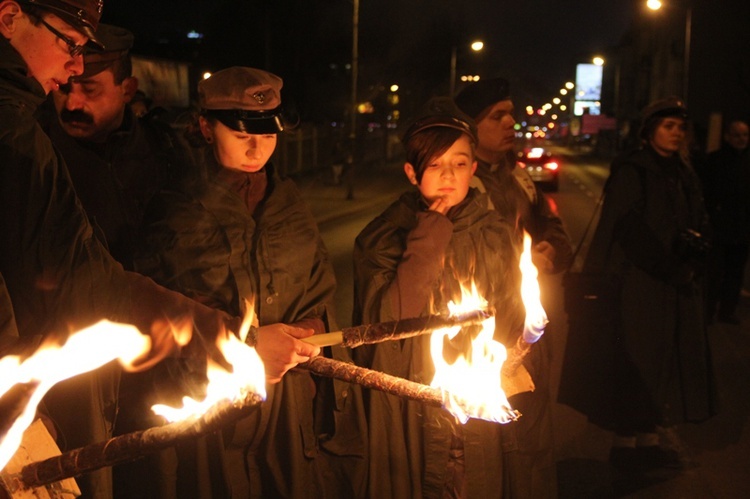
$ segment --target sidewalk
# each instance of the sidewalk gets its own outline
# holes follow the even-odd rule
[[[349,216],[395,200],[398,194],[407,190],[409,185],[403,173],[403,159],[396,159],[386,163],[358,165],[353,172],[351,199],[345,173],[342,177],[342,182],[337,185],[332,182],[332,174],[330,169],[323,169],[293,178],[309,206],[318,225],[324,225],[344,216]]]

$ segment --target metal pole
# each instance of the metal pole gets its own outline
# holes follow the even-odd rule
[[[352,145],[356,135],[357,94],[358,74],[358,35],[359,13],[359,0],[353,0],[353,18],[352,41],[352,62],[351,85],[351,96],[350,139],[352,139]]]
[[[457,68],[457,47],[454,45],[451,50],[450,69],[449,92],[449,96],[453,98],[455,91],[456,76]]]
[[[355,153],[357,132],[356,128],[357,122],[357,97],[358,75],[358,35],[359,13],[359,0],[353,0],[352,54],[351,92],[350,129],[349,137],[350,141],[350,156],[351,164],[347,165],[349,170],[346,175],[347,190],[346,199],[351,201],[354,197],[354,170],[356,162],[356,157]]]
[[[686,10],[685,29],[684,63],[683,64],[683,83],[682,87],[683,97],[686,106],[688,105],[689,75],[691,43],[692,21],[692,6],[688,5]]]
[[[620,146],[620,135],[621,131],[620,124],[620,87],[621,65],[621,59],[622,55],[618,54],[615,67],[614,110],[614,114],[616,125],[615,150],[619,152]]]

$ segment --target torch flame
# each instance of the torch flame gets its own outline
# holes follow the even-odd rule
[[[435,375],[430,386],[442,389],[445,408],[455,416],[461,423],[465,423],[471,417],[502,423],[507,423],[517,418],[517,414],[511,408],[501,386],[501,369],[506,357],[505,346],[493,339],[495,324],[494,316],[482,322],[481,332],[472,340],[471,351],[468,355],[461,355],[450,365],[443,356],[443,347],[445,338],[452,339],[461,330],[460,326],[436,330],[431,336],[431,353],[435,368]],[[449,303],[449,309],[452,315],[474,310],[487,308],[487,303],[478,293],[476,287],[473,283],[470,291],[462,287],[461,304]]]
[[[132,368],[133,364],[152,347],[150,336],[143,335],[133,326],[102,321],[70,336],[63,345],[45,345],[25,360],[17,356],[6,356],[0,360],[0,396],[4,395],[16,384],[32,384],[30,399],[5,435],[0,435],[0,470],[4,468],[20,445],[24,431],[33,421],[38,404],[49,389],[57,383],[73,376],[96,369],[116,359],[126,368]]]
[[[531,238],[529,234],[524,232],[523,252],[520,258],[519,266],[522,273],[521,295],[526,311],[525,325],[523,336],[523,340],[528,343],[535,343],[541,337],[548,322],[547,316],[540,299],[540,287],[538,281],[538,271],[532,262],[531,249]]]
[[[265,373],[263,364],[255,349],[247,345],[241,340],[232,334],[218,337],[216,344],[226,360],[233,368],[231,373],[209,358],[207,376],[209,380],[206,397],[201,401],[196,400],[189,397],[183,397],[183,408],[175,408],[160,404],[152,406],[152,410],[157,414],[162,416],[170,422],[191,418],[198,418],[212,406],[224,399],[235,400],[243,397],[250,392],[256,393],[265,399]]]

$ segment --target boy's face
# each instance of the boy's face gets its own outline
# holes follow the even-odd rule
[[[430,204],[440,198],[450,207],[455,206],[465,199],[468,192],[470,180],[474,173],[477,165],[474,158],[470,140],[468,136],[462,135],[444,154],[431,160],[426,166],[420,183],[417,183],[415,170],[411,164],[406,163],[405,170],[407,176],[412,184],[417,185],[422,195]]]
[[[53,32],[43,24],[34,25],[27,15],[21,14],[15,17],[16,24],[10,39],[11,43],[22,56],[28,67],[29,75],[35,78],[42,86],[46,93],[58,89],[60,85],[67,83],[69,77],[83,73],[83,57],[80,53],[72,57],[68,46],[63,39]],[[88,39],[76,30],[56,16],[46,14],[43,20],[74,44],[81,45],[85,44]]]

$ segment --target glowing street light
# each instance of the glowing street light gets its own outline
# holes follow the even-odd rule
[[[473,51],[477,52],[482,50],[484,45],[482,41],[477,40],[477,41],[472,42],[472,44],[470,46]]]
[[[458,46],[454,45],[451,50],[450,82],[450,91],[449,95],[453,96],[455,92],[456,75],[457,57],[457,47]],[[470,44],[470,48],[475,52],[479,52],[483,50],[484,45],[482,41],[476,40]]]
[[[605,61],[601,56],[594,56],[592,60],[593,64],[597,65],[598,66],[603,66]]]

